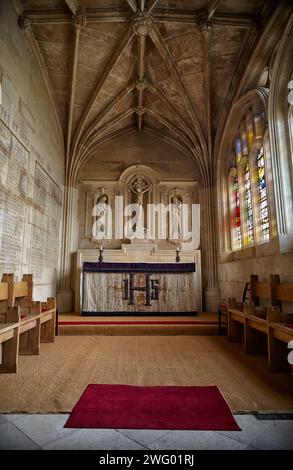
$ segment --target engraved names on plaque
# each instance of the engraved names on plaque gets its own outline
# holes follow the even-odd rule
[[[26,212],[26,202],[28,186],[28,175],[29,153],[0,119],[0,220],[0,272],[13,272],[17,275],[20,274],[23,257],[23,244],[24,228]]]
[[[55,280],[55,272],[57,264],[59,231],[60,227],[61,209],[61,191],[58,186],[41,166],[38,162],[36,162],[35,171],[34,197],[33,214],[33,223],[31,243],[30,270],[33,274],[35,279],[39,282],[53,283]]]

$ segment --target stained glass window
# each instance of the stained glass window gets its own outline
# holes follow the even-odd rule
[[[264,107],[262,101],[256,101],[251,104],[243,114],[238,127],[234,135],[233,150],[234,159],[232,165],[229,161],[229,181],[230,223],[233,250],[239,250],[245,247],[252,246],[256,244],[270,241],[270,231],[269,194],[267,186],[268,182],[266,173],[268,153],[265,150],[264,141],[267,137],[267,119]]]
[[[245,174],[244,178],[245,182],[245,198],[246,210],[247,214],[246,215],[246,219],[247,231],[245,241],[245,245],[252,245],[254,242],[254,236],[253,215],[252,194],[251,187],[251,183],[249,163],[247,163],[245,170]]]
[[[239,187],[238,176],[236,176],[234,180],[233,189],[233,195],[235,210],[234,209],[233,231],[233,240],[235,250],[243,248],[242,247],[242,240],[241,225],[240,208]]]
[[[257,156],[257,174],[258,178],[257,181],[259,197],[259,208],[260,228],[261,236],[263,241],[269,241],[270,237],[269,232],[269,226],[268,207],[267,190],[265,170],[264,151],[262,146]]]
[[[241,159],[242,154],[241,143],[241,138],[240,136],[236,139],[235,146],[236,163],[238,165]]]

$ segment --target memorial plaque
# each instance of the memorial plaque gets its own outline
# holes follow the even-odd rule
[[[34,279],[38,282],[53,283],[55,280],[55,275],[57,263],[60,222],[61,200],[61,191],[58,186],[41,166],[38,162],[36,162],[35,173],[34,198],[33,219],[33,224],[31,244],[30,265],[30,272],[34,274]]]
[[[23,243],[28,181],[28,171],[29,153],[26,149],[17,139],[1,120],[0,122],[0,166],[1,170],[0,175],[0,272],[12,272],[19,276],[21,271],[23,252]]]

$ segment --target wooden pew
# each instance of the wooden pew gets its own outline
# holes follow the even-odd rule
[[[0,340],[1,354],[0,373],[16,373],[18,369],[18,358],[19,336],[19,325],[16,323],[6,323],[4,324],[0,324]]]
[[[9,305],[9,286],[7,282],[0,282],[0,323],[4,323],[6,320],[6,319],[5,315],[8,309]]]
[[[46,302],[33,301],[32,296],[33,286],[32,275],[24,275],[21,282],[14,282],[14,274],[3,274],[0,284],[0,360],[0,372],[17,372],[18,366],[18,354],[32,355],[40,353],[40,342],[54,342],[55,330],[56,302],[54,298],[48,298]]]
[[[236,305],[235,299],[230,302],[228,320],[228,339],[231,341],[240,341],[243,337],[244,349],[247,354],[268,354],[268,365],[271,371],[290,370],[290,366],[287,359],[288,355],[288,344],[293,338],[293,328],[285,323],[291,321],[293,327],[292,314],[282,314],[280,310],[283,301],[293,303],[293,284],[287,283],[281,284],[278,275],[270,275],[270,283],[259,283],[257,276],[251,276],[251,296],[249,302],[239,306]],[[261,307],[260,304],[265,299],[269,305]]]
[[[40,330],[40,342],[42,343],[55,342],[56,302],[55,298],[47,298],[47,302],[39,302],[33,301],[33,274],[24,274],[21,282],[13,282],[13,275],[9,274],[4,274],[1,279],[8,282],[10,286],[9,288],[10,302],[11,306],[19,306],[21,314],[21,322],[29,321],[28,316],[35,315],[40,315],[40,320],[35,324]],[[37,336],[38,332],[36,332]]]
[[[219,336],[221,335],[222,331],[222,317],[223,315],[226,319],[226,323],[225,328],[228,335],[228,324],[227,326],[228,318],[228,314],[229,300],[227,301],[226,299],[222,299],[219,305],[218,310],[218,332]],[[248,299],[248,295],[250,292],[250,283],[246,281],[244,288],[242,296],[242,304],[244,304]],[[236,298],[235,301],[236,303]],[[231,320],[231,315],[230,318]]]
[[[251,275],[250,280],[250,299],[249,306],[245,314],[244,327],[244,349],[246,354],[267,354],[267,336],[266,311],[265,306],[260,306],[266,302],[268,306],[277,306],[278,304],[276,296],[277,286],[279,283],[279,275],[270,275],[270,282],[259,282],[258,275]]]
[[[257,275],[251,275],[250,280],[250,301],[254,303],[255,306],[260,306],[261,299],[266,299],[268,303],[268,306],[278,306],[277,293],[277,287],[280,281],[278,275],[270,275],[270,282],[259,282]]]
[[[288,343],[293,340],[293,319],[292,321],[293,314],[283,314],[281,310],[283,302],[293,303],[293,283],[281,283],[277,285],[276,294],[276,299],[278,303],[278,308],[273,311],[269,310],[267,320],[268,363],[270,370],[274,371],[287,370],[292,370],[288,362]]]
[[[235,298],[229,298],[228,304],[227,321],[227,337],[228,341],[233,342],[241,342],[243,338],[244,322],[245,315],[243,310],[245,305],[242,303],[238,303]]]
[[[20,313],[19,308],[13,308],[9,307],[9,301],[8,284],[0,282],[0,287],[0,373],[13,373],[17,372],[18,366],[19,333],[19,321]],[[8,315],[9,323],[5,321]]]
[[[258,311],[252,302],[250,305],[250,311],[247,311],[245,315],[244,326],[244,349],[246,354],[265,354],[266,356],[268,350],[267,345],[267,315],[268,309],[267,307],[261,308]]]
[[[8,304],[10,308],[13,307],[17,308],[20,313],[19,324],[19,354],[24,355],[40,355],[40,331],[41,306],[41,302],[34,302],[31,300],[32,294],[32,286],[29,277],[28,281],[24,275],[22,282],[14,282],[14,275],[10,273],[8,274],[3,274],[2,278],[2,282],[6,282],[8,285]],[[6,318],[6,322],[10,322],[11,319],[8,311]]]
[[[277,305],[276,294],[276,287],[279,281],[278,276],[271,276],[270,282],[266,283],[259,282],[257,275],[251,275],[250,280],[250,292],[249,301],[237,305],[235,298],[231,300],[228,310],[228,340],[234,342],[241,341],[243,337],[245,351],[248,353],[263,353],[266,348],[266,343],[259,333],[264,333],[266,330],[262,323],[261,318],[255,318],[255,309],[260,306],[261,301],[265,300],[270,305]]]
[[[47,298],[47,302],[42,302],[41,305],[41,342],[46,343],[51,343],[55,341],[56,306],[56,299],[52,297]]]

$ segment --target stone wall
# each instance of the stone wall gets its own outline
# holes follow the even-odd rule
[[[199,176],[193,162],[172,146],[155,137],[134,130],[132,134],[122,137],[97,151],[94,157],[89,160],[79,174],[79,192],[78,209],[79,241],[78,245],[79,249],[89,249],[94,247],[90,241],[92,224],[92,212],[94,201],[98,198],[93,196],[103,189],[106,194],[110,193],[109,202],[113,211],[113,222],[114,220],[114,195],[123,195],[125,204],[129,204],[126,183],[127,177],[121,177],[130,170],[150,173],[150,179],[153,185],[150,195],[145,196],[150,203],[168,205],[168,193],[174,188],[178,188],[186,204],[199,203],[200,199],[198,187],[199,183]],[[105,244],[109,248],[119,248],[125,240],[114,240]],[[170,249],[175,245],[160,240],[159,247]]]
[[[60,223],[62,216],[62,195],[64,180],[64,150],[63,139],[58,127],[45,84],[36,62],[31,52],[25,31],[20,30],[17,23],[17,16],[12,6],[12,2],[0,2],[0,85],[1,89],[0,100],[0,157],[1,161],[0,202],[0,274],[7,271],[15,273],[18,279],[25,273],[32,272],[34,276],[34,296],[41,301],[50,295],[55,295],[60,245]]]
[[[235,297],[241,301],[243,289],[251,274],[258,275],[260,281],[268,281],[271,274],[279,274],[281,282],[293,283],[293,246],[292,149],[290,145],[288,119],[288,84],[292,76],[292,61],[293,43],[292,39],[293,25],[292,9],[288,15],[280,14],[276,23],[279,29],[279,41],[270,52],[271,58],[266,61],[269,66],[269,90],[260,88],[260,82],[249,82],[253,75],[250,68],[245,72],[248,86],[234,103],[227,118],[226,131],[219,137],[218,154],[218,171],[217,175],[218,191],[217,195],[218,203],[218,225],[219,251],[218,277],[222,298]],[[266,162],[271,227],[270,232],[271,241],[251,247],[247,247],[239,251],[231,252],[228,202],[226,189],[229,153],[227,151],[238,128],[239,119],[246,106],[251,106],[255,96],[259,95],[260,91],[267,112],[269,139],[267,143],[267,155],[271,156]],[[264,49],[260,50],[256,49],[254,54],[258,53],[260,57],[255,57],[252,67],[256,71],[258,62],[263,65]],[[293,311],[293,306],[289,304],[283,306],[283,311]],[[267,44],[274,44],[274,41],[265,40]]]
[[[219,264],[218,273],[219,271],[219,281],[221,292],[221,298],[235,297],[240,301],[242,297],[243,290],[246,282],[248,282],[251,274],[258,275],[260,281],[269,281],[270,274],[279,274],[281,282],[293,282],[293,253],[289,253],[287,254],[279,254],[257,258],[252,258],[244,260],[240,260]]]
[[[131,134],[120,138],[108,145],[98,149],[95,156],[89,160],[85,167],[81,171],[79,175],[79,180],[117,180],[122,172],[131,165],[138,164],[143,164],[150,167],[159,174],[161,180],[199,181],[199,175],[193,162],[172,146],[158,138],[152,136],[143,132],[137,132],[135,131]]]

